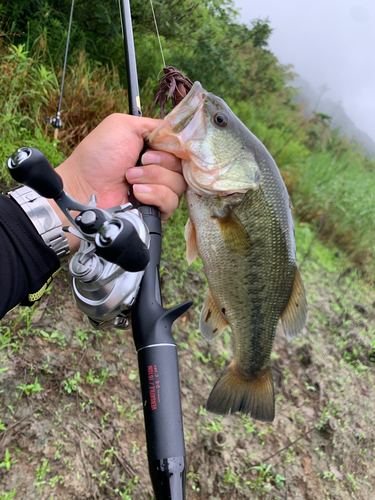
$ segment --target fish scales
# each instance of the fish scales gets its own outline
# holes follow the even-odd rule
[[[289,338],[296,336],[303,328],[306,320],[307,306],[303,284],[297,267],[293,221],[288,194],[276,164],[264,146],[240,121],[222,100],[207,92],[196,82],[187,96],[165,119],[164,123],[149,136],[148,143],[151,147],[172,152],[182,158],[184,175],[189,186],[186,195],[190,218],[186,228],[187,256],[190,263],[199,253],[209,285],[209,290],[201,312],[200,327],[203,336],[211,342],[228,324],[232,331],[234,354],[232,362],[215,385],[208,399],[207,410],[223,414],[238,411],[249,413],[258,420],[272,421],[274,417],[274,394],[270,363],[270,357],[275,335],[278,328]]]
[[[243,195],[233,210],[249,234],[250,244],[245,255],[239,255],[234,252],[229,253],[223,244],[219,223],[212,224],[212,214],[221,215],[230,198],[199,197],[189,188],[187,192],[187,199],[190,217],[196,228],[199,253],[203,261],[205,273],[210,284],[211,291],[219,310],[226,309],[226,318],[231,327],[234,340],[234,357],[238,365],[251,376],[268,366],[275,333],[278,321],[288,302],[294,278],[295,260],[293,253],[293,242],[290,236],[290,223],[288,197],[284,199],[274,196],[278,189],[278,179],[263,166],[261,179],[273,178],[273,183],[261,181],[259,189]],[[220,262],[219,266],[210,268],[209,262]]]

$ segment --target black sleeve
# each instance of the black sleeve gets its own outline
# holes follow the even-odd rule
[[[18,204],[4,195],[0,195],[0,319],[10,310],[18,304],[30,305],[40,298],[54,275],[60,269],[60,262],[55,252],[46,245],[28,217]]]

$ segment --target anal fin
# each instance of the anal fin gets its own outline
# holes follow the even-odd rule
[[[290,340],[296,337],[302,331],[305,326],[307,318],[307,311],[308,309],[305,291],[301,275],[298,267],[296,267],[292,291],[287,305],[280,317],[278,328],[282,330],[286,338]]]
[[[200,331],[202,335],[206,340],[211,341],[218,337],[223,331],[228,324],[223,315],[219,310],[211,294],[210,290],[208,290],[207,295],[202,308],[200,316],[200,321],[199,325]]]

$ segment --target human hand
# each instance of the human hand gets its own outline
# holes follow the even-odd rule
[[[123,114],[113,114],[108,117],[82,141],[69,158],[56,169],[63,179],[65,190],[79,202],[87,204],[92,193],[96,195],[99,208],[107,208],[128,202],[128,193],[131,183],[136,198],[143,204],[158,206],[162,220],[167,220],[176,208],[178,204],[178,198],[186,190],[186,184],[182,174],[181,161],[172,154],[165,152],[148,150],[142,157],[143,167],[135,167],[144,145],[144,138],[159,125],[160,120],[148,118],[135,117]],[[78,242],[70,238],[71,251],[75,251],[78,247]],[[54,204],[54,209],[64,218]]]

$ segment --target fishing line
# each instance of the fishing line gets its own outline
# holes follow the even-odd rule
[[[62,80],[61,84],[59,100],[56,116],[55,118],[46,117],[46,122],[51,123],[55,129],[54,136],[56,140],[58,135],[58,131],[62,126],[61,117],[60,110],[61,112],[61,107],[63,94],[64,84],[66,69],[70,38],[72,22],[74,6],[74,0],[72,0],[68,29],[66,46],[64,59]]]
[[[71,10],[70,14],[69,25],[68,30],[66,47],[64,59],[63,72],[61,85],[60,96],[57,114],[60,115],[61,104],[62,102],[63,91],[65,76],[67,61],[69,45],[71,29],[74,5],[74,0],[72,0]]]
[[[161,54],[163,62],[163,67],[166,67],[166,65],[162,47],[161,40],[159,33],[157,22],[154,9],[152,0],[150,0],[150,3],[153,15],[155,26],[159,43]]]

